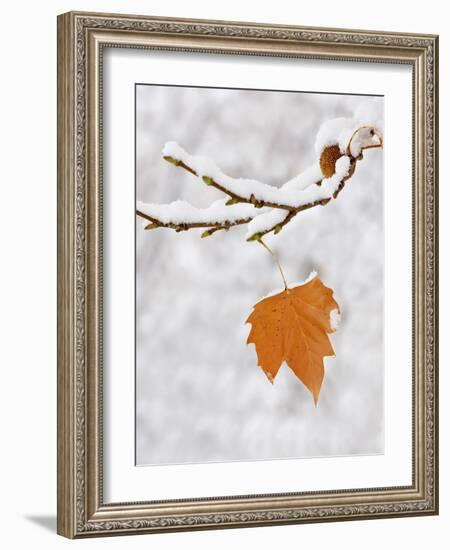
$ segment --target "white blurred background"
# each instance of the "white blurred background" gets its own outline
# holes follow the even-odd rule
[[[181,233],[163,229],[145,231],[139,218],[136,225],[136,448],[137,465],[383,453],[384,447],[383,386],[383,177],[382,150],[368,151],[337,201],[299,214],[279,235],[265,238],[281,261],[289,284],[304,278],[315,268],[326,286],[331,287],[343,313],[340,328],[330,337],[337,357],[325,359],[325,377],[317,409],[310,394],[285,364],[280,370],[273,387],[258,366],[254,346],[245,345],[250,326],[244,324],[255,303],[268,292],[281,286],[281,278],[269,254],[259,244],[245,242],[246,227],[220,232],[207,239],[200,239],[200,229]],[[223,90],[141,85],[137,86],[137,139],[136,196],[139,201],[165,203],[182,198],[202,207],[223,195],[161,159],[161,149],[166,141],[176,141],[191,154],[208,155],[230,176],[253,178],[278,186],[315,162],[314,139],[322,121],[341,116],[351,117],[365,97],[287,92]]]

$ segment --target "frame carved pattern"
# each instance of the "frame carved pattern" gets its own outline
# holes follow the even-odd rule
[[[60,16],[61,42],[65,41],[67,50],[72,50],[75,81],[72,85],[73,147],[73,220],[67,220],[62,212],[59,232],[71,227],[72,243],[62,243],[60,253],[72,255],[73,357],[71,369],[61,376],[66,386],[59,387],[61,407],[66,409],[58,413],[71,419],[72,450],[60,458],[59,485],[64,486],[58,498],[58,532],[69,537],[192,529],[248,526],[351,519],[366,519],[407,515],[436,514],[438,506],[437,469],[437,164],[437,38],[433,36],[380,33],[375,32],[258,25],[253,24],[164,19],[114,15],[71,13]],[[88,257],[86,247],[87,221],[87,190],[86,158],[88,153],[87,137],[87,33],[94,30],[121,31],[138,34],[154,34],[235,38],[254,42],[255,51],[232,52],[256,55],[288,55],[284,53],[258,53],[258,41],[305,42],[346,45],[351,53],[352,46],[410,49],[424,55],[423,103],[424,129],[424,229],[423,242],[425,263],[424,268],[424,381],[423,394],[425,415],[423,436],[424,462],[424,491],[419,498],[395,502],[390,498],[337,505],[318,504],[284,509],[274,502],[273,509],[256,509],[254,503],[250,511],[193,513],[174,513],[145,517],[145,511],[137,517],[98,518],[88,511],[87,455],[89,442],[87,432],[87,296]],[[64,51],[60,65],[67,63],[68,51]],[[70,368],[59,359],[59,371]],[[67,335],[60,338],[60,348],[66,345]],[[316,495],[331,495],[344,492],[327,491]],[[68,438],[58,428],[59,439]],[[320,57],[339,59],[339,54]],[[371,62],[384,62],[374,56]],[[72,412],[66,411],[70,401]],[[169,48],[186,51],[190,48]],[[67,377],[72,379],[71,391]],[[356,55],[345,59],[360,59]],[[64,174],[62,170],[59,175],[60,181]],[[63,180],[58,185],[68,185]],[[206,511],[208,499],[204,500]],[[69,494],[63,494],[66,487]]]

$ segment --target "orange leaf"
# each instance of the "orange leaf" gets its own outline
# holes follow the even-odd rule
[[[339,307],[333,296],[333,291],[325,286],[317,275],[308,282],[266,298],[257,303],[246,322],[252,325],[246,344],[254,343],[258,358],[258,363],[272,384],[284,360],[299,379],[311,391],[316,405],[324,376],[323,357],[335,355],[327,334],[334,332],[330,317],[333,311],[339,312]]]

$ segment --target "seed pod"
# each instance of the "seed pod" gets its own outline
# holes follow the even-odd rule
[[[337,144],[326,147],[322,152],[320,158],[320,167],[324,177],[328,178],[333,176],[335,172],[335,166],[338,159],[343,156],[338,145]]]

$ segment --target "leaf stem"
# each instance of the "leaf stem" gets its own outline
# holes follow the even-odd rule
[[[278,268],[282,278],[285,290],[287,292],[288,288],[285,276],[279,261],[276,255],[266,243],[261,238],[257,240],[271,255],[275,262]]]

